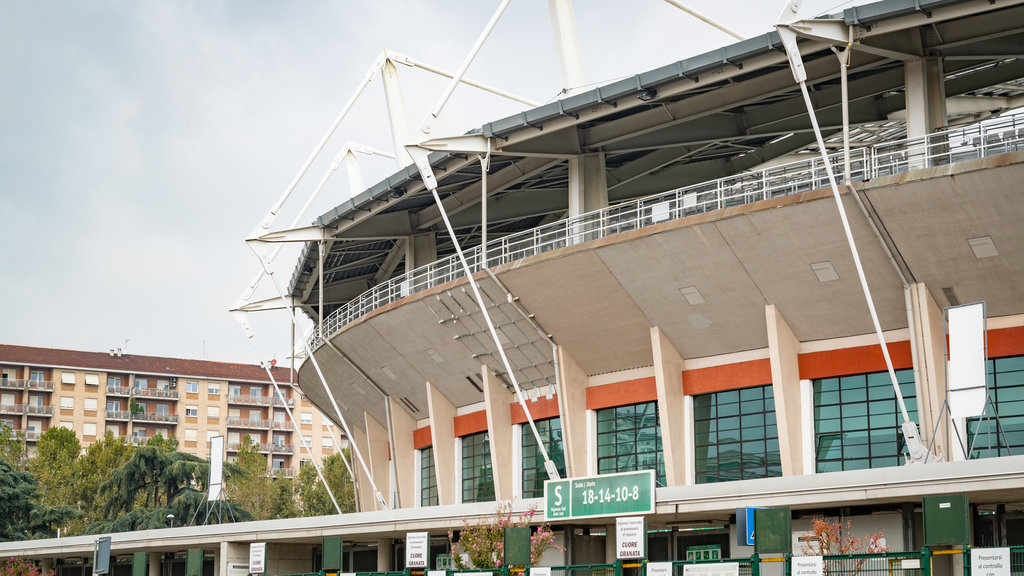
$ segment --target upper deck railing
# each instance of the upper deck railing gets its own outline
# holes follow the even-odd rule
[[[772,198],[828,187],[827,172],[819,155],[808,159],[688,186],[623,203],[496,239],[487,244],[487,266],[493,267],[568,246],[693,215]],[[945,130],[924,136],[851,149],[850,182],[863,181],[916,169],[950,164],[1024,149],[1024,112],[994,118],[968,127]],[[375,286],[333,312],[324,322],[324,331],[331,335],[346,325],[391,302],[462,277],[464,272],[455,254]],[[463,251],[473,272],[481,271],[481,250],[478,246]],[[844,182],[842,153],[835,153],[830,159],[838,181]],[[315,327],[308,341],[311,350],[322,344],[322,338]]]

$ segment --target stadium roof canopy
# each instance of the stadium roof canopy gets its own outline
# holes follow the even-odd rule
[[[565,218],[568,210],[568,158],[590,153],[605,154],[609,204],[617,203],[813,154],[814,134],[777,33],[770,32],[505,118],[495,120],[472,132],[492,138],[493,150],[488,180],[488,239],[492,239]],[[1020,105],[1024,87],[1024,5],[1015,1],[959,0],[887,0],[847,9],[838,17],[854,29],[855,39],[849,71],[850,121],[854,146],[901,138],[905,132],[905,61],[926,57],[942,59],[948,124],[969,123]],[[437,208],[412,164],[317,218],[315,224],[327,229],[329,241],[324,264],[324,316],[371,287],[404,273],[405,242],[413,235],[434,233],[438,259],[453,253]],[[464,248],[480,244],[480,163],[474,154],[432,153],[431,162],[440,184],[438,191]],[[825,42],[801,41],[813,100],[829,146],[842,147],[840,67],[836,56]],[[318,256],[315,242],[305,246],[288,287],[311,318],[319,318]]]

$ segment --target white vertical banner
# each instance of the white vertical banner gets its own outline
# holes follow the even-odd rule
[[[249,558],[249,574],[261,574],[265,572],[265,562],[266,542],[261,542],[259,543],[250,543]]]
[[[980,416],[984,410],[986,398],[985,304],[980,302],[971,304],[947,308],[949,348],[948,375],[949,406],[951,418],[960,418]]]
[[[616,517],[616,559],[643,559],[646,555],[646,522],[644,517]]]
[[[425,532],[411,532],[406,534],[406,544],[405,548],[406,554],[406,568],[428,568],[429,544],[429,533]]]
[[[211,444],[210,453],[210,473],[209,482],[208,501],[215,501],[219,499],[222,490],[223,478],[223,462],[225,454],[225,448],[224,435],[215,436],[210,439]]]

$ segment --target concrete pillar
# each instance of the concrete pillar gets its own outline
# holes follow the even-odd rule
[[[161,552],[148,552],[148,576],[162,576],[162,564],[163,556]],[[225,573],[226,575],[226,568]]]
[[[353,452],[352,465],[355,470],[359,511],[364,512],[377,510],[377,506],[372,485],[370,481],[370,477]],[[348,440],[356,446],[364,458],[369,458],[369,449],[367,435],[364,431],[356,426],[350,426],[350,430],[352,437]],[[367,464],[369,467],[370,463],[368,460]]]
[[[772,378],[782,471],[784,476],[799,475],[804,474],[803,463],[803,437],[801,411],[801,393],[798,362],[799,342],[775,305],[767,304],[766,315]]]
[[[945,96],[942,59],[936,58],[922,58],[904,62],[907,129],[908,138],[923,136],[945,126],[946,122]]]
[[[685,361],[658,326],[653,326],[651,330],[654,369],[658,400],[658,407],[667,486],[686,485],[688,476],[687,470],[686,437],[689,429],[684,408],[684,394],[682,374]]]
[[[485,363],[480,367],[483,383],[489,444],[495,494],[497,500],[511,500],[513,496],[515,462],[509,456],[514,453],[510,405],[515,399],[515,395],[506,389],[501,381],[491,373],[490,369]],[[533,433],[525,428],[523,434]]]
[[[406,244],[405,269],[406,273],[410,272],[415,269],[433,262],[437,261],[436,242],[436,237],[431,233],[411,236]]]
[[[559,379],[558,401],[563,438],[566,472],[568,477],[587,475],[587,421],[586,398],[587,375],[571,356],[569,356],[562,346],[558,346],[556,352],[558,361]]]
[[[603,153],[579,155],[568,160],[569,184],[569,218],[588,212],[607,207],[608,203],[607,176],[606,172],[605,157]]]
[[[455,444],[454,423],[456,408],[446,397],[429,382],[426,383],[431,434],[439,505],[448,505],[455,504],[454,484],[456,460],[454,449]]]
[[[239,572],[238,567],[243,566],[248,573],[249,556],[249,548],[248,543],[243,543],[222,541],[219,547],[215,553],[215,576],[230,576],[233,572],[231,569],[232,565],[236,566],[235,574]],[[271,574],[278,573],[270,570],[270,558],[273,556],[270,549],[272,545],[268,545],[265,561],[265,566],[268,568],[267,573]]]
[[[419,500],[415,492],[415,482],[418,472],[415,468],[415,452],[413,434],[416,427],[416,422],[400,404],[389,397],[388,399],[395,445],[391,453],[392,461],[394,465],[400,503],[401,507],[414,507]]]
[[[923,283],[916,283],[909,286],[913,316],[913,340],[916,347],[915,354],[916,365],[914,365],[920,436],[925,446],[932,442],[936,424],[941,417],[940,413],[945,396],[945,319],[941,309]],[[937,454],[945,454],[947,447],[945,427],[940,427],[935,435],[933,451]]]
[[[389,538],[381,538],[377,540],[377,571],[390,571],[394,569],[393,564],[393,540]]]
[[[386,428],[364,411],[364,420],[367,437],[368,453],[364,453],[369,465],[372,477],[378,489],[392,508],[395,504],[391,502],[390,477],[390,450]]]

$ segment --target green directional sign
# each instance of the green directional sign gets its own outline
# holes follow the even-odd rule
[[[602,516],[615,516],[625,514],[648,513],[654,512],[655,480],[653,469],[643,471],[603,475],[562,480],[552,480],[545,482],[545,515],[547,521]]]

